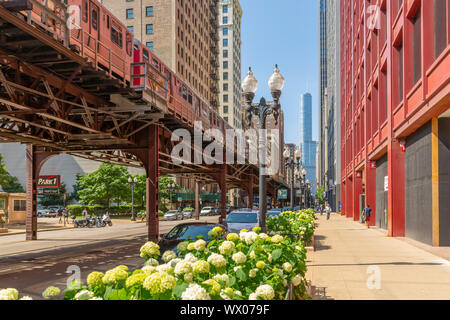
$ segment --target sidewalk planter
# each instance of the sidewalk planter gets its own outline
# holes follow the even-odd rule
[[[306,268],[306,251],[302,242],[278,235],[272,237],[260,232],[260,228],[255,228],[251,231],[242,230],[240,234],[228,234],[225,238],[220,227],[216,227],[209,232],[212,240],[209,244],[202,239],[195,239],[181,243],[177,247],[178,255],[171,251],[161,252],[159,246],[151,241],[141,246],[140,255],[145,261],[144,267],[136,270],[129,270],[127,266],[118,266],[104,273],[94,271],[88,275],[86,284],[74,283],[65,289],[58,298],[69,300],[86,300],[95,299],[118,300],[278,300],[291,299],[295,300],[310,299],[308,293],[309,283],[305,280]]]

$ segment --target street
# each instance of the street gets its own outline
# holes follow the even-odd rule
[[[0,288],[16,287],[24,295],[28,295],[35,299],[42,299],[41,293],[51,284],[64,290],[71,273],[66,273],[68,266],[78,266],[81,270],[81,278],[84,282],[88,274],[94,270],[104,272],[109,269],[121,264],[127,265],[130,269],[141,267],[144,261],[139,256],[139,249],[147,241],[146,237],[147,231],[145,223],[135,223],[131,224],[117,224],[110,228],[74,229],[51,231],[38,234],[38,241],[24,241],[24,234],[0,237]],[[179,223],[192,222],[196,220],[191,219],[180,221],[160,221],[160,233],[165,233]],[[217,223],[217,217],[202,217],[199,221]]]

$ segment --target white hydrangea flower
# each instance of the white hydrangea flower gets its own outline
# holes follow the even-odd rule
[[[202,239],[200,239],[195,242],[194,243],[194,249],[198,251],[203,251],[205,249],[206,245],[206,241]]]
[[[249,255],[249,256],[251,259],[255,259],[256,257],[256,255],[254,251],[251,251]]]
[[[293,267],[289,262],[287,262],[283,264],[283,268],[286,272],[290,273],[292,271]]]
[[[242,266],[238,266],[233,268],[234,272],[237,272],[237,270],[242,269]]]
[[[192,266],[190,262],[186,261],[180,261],[175,267],[174,272],[176,275],[180,275],[188,273],[192,273]]]
[[[237,264],[241,264],[246,262],[247,260],[247,259],[246,255],[242,252],[237,252],[239,253],[235,253],[232,257],[232,260]]]
[[[247,244],[251,244],[255,242],[258,238],[258,234],[256,232],[250,231],[252,232],[246,232],[244,238],[245,243]]]
[[[172,260],[176,258],[177,258],[177,257],[176,253],[170,250],[166,251],[165,251],[162,257],[163,261],[167,263]]]
[[[174,259],[169,262],[169,265],[173,268],[175,268],[178,263],[182,261],[182,259],[178,258]]]
[[[264,240],[269,237],[266,233],[260,233],[259,236],[259,238]]]
[[[251,293],[249,297],[249,300],[258,300],[257,297],[258,297],[256,293]]]
[[[249,232],[245,231],[241,231],[239,235],[240,241],[245,242],[246,234],[247,233]]]
[[[235,244],[231,241],[225,241],[219,246],[219,250],[221,254],[226,255],[231,255],[235,248]]]
[[[275,292],[271,285],[260,285],[255,291],[256,295],[261,298],[265,300],[272,300],[275,296]]]
[[[173,273],[173,268],[168,264],[162,264],[164,265],[157,266],[156,269],[158,272],[165,272],[171,274],[169,273]]]
[[[188,288],[183,292],[181,296],[182,300],[211,300],[210,296],[204,288],[197,284],[190,284]]]
[[[0,290],[0,300],[18,300],[19,293],[17,289],[11,288],[6,289]]]
[[[32,297],[28,296],[24,296],[19,300],[33,300]]]
[[[249,277],[251,278],[255,278],[259,269],[255,268],[256,269],[251,269],[249,272]]]
[[[190,262],[192,264],[198,261],[198,260],[192,253],[188,253],[185,257],[184,260]]]
[[[211,264],[217,268],[225,267],[226,265],[226,259],[222,255],[214,253],[213,253],[208,257],[207,262]]]
[[[74,299],[77,300],[89,300],[93,298],[94,297],[94,293],[88,290],[82,290],[75,295]]]
[[[216,282],[221,281],[223,281],[226,285],[227,288],[229,285],[229,276],[227,274],[223,274],[221,275],[216,275],[211,279],[218,281]]]
[[[155,267],[159,265],[159,262],[155,259],[151,258],[149,259],[145,262],[144,266],[153,266]]]
[[[291,279],[291,283],[295,286],[301,285],[300,284],[302,280],[302,276],[299,274],[298,274],[293,278]]]
[[[189,283],[193,281],[193,273],[187,273],[185,274],[184,275],[184,281],[188,282]]]

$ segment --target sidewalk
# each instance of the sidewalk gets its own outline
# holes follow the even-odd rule
[[[402,299],[415,300],[422,299],[427,300],[431,299],[446,300],[450,299],[450,262],[419,247],[411,244],[413,242],[402,239],[386,237],[380,230],[366,228],[361,224],[341,216],[333,214],[329,220],[319,214],[315,239],[316,251],[308,253],[308,268],[307,279],[312,281],[314,289],[314,299],[359,300],[397,300]],[[374,284],[375,274],[379,271],[379,290]],[[443,253],[449,248],[442,248]]]

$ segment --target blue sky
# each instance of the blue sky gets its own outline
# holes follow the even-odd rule
[[[275,63],[278,63],[281,74],[285,77],[286,82],[281,101],[285,122],[285,142],[299,144],[300,135],[299,120],[300,95],[309,90],[313,97],[313,139],[317,140],[318,132],[318,0],[240,0],[243,11],[242,26],[242,79],[246,74],[250,65],[259,84],[255,99],[257,102],[263,95],[267,100],[271,100],[271,96],[267,82],[273,71]]]

